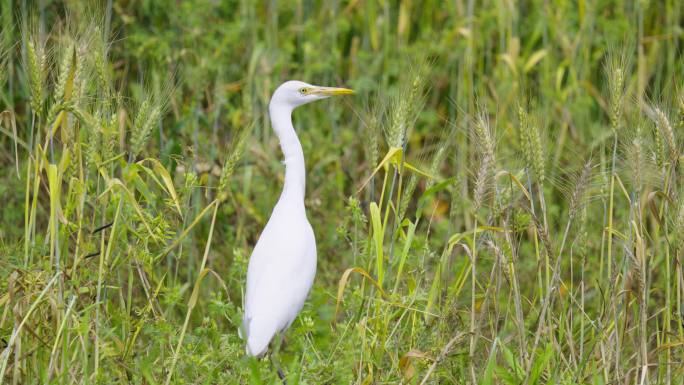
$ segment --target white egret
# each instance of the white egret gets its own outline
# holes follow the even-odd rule
[[[317,265],[316,244],[313,230],[307,219],[304,203],[305,191],[305,164],[303,150],[292,123],[291,114],[296,107],[332,96],[352,94],[352,89],[314,86],[300,81],[287,81],[277,88],[270,101],[269,110],[272,126],[279,139],[284,158],[285,170],[284,188],[268,222],[254,248],[248,266],[242,333],[246,340],[247,355],[260,356],[265,353],[270,342],[276,334],[281,335],[292,323],[302,308],[313,283]]]

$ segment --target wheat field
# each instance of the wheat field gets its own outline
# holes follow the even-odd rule
[[[0,331],[0,384],[282,384],[270,359],[248,358],[238,332],[242,314],[245,275],[250,254],[284,183],[282,157],[267,114],[272,91],[287,79],[354,88],[357,95],[297,110],[293,119],[307,159],[307,212],[318,243],[318,271],[309,299],[287,334],[278,356],[290,384],[593,384],[684,384],[684,165],[680,164],[684,134],[684,4],[677,0],[528,0],[384,1],[110,0],[101,2],[0,0]]]

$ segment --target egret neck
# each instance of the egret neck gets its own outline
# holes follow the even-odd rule
[[[279,139],[281,149],[284,155],[285,173],[285,178],[284,187],[279,200],[286,200],[297,204],[301,203],[301,210],[303,207],[305,192],[305,165],[304,156],[301,144],[295,131],[293,126],[291,117],[293,109],[290,105],[278,103],[269,103],[269,110],[272,126]]]

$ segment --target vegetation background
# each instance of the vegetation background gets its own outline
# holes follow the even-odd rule
[[[266,109],[271,92],[286,79],[355,88],[356,97],[322,102],[296,111],[294,118],[307,160],[307,210],[318,241],[319,269],[309,301],[289,332],[280,355],[291,384],[681,384],[684,380],[684,278],[681,265],[684,246],[684,208],[681,157],[684,105],[682,49],[684,6],[679,0],[614,0],[296,1],[129,0],[100,2],[0,0],[0,256],[0,384],[218,384],[279,382],[269,359],[249,360],[237,335],[246,267],[250,252],[279,194],[283,173],[277,139],[271,132]]]

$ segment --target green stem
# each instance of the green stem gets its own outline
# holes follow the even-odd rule
[[[193,309],[195,307],[199,293],[200,285],[205,274],[206,276],[205,268],[213,236],[214,229],[219,205],[217,200],[215,201],[212,219],[201,265],[198,276],[196,280],[192,295],[188,303],[188,308],[180,336],[173,355],[171,367],[166,378],[165,385],[169,384],[173,375],[174,371],[179,355]]]

